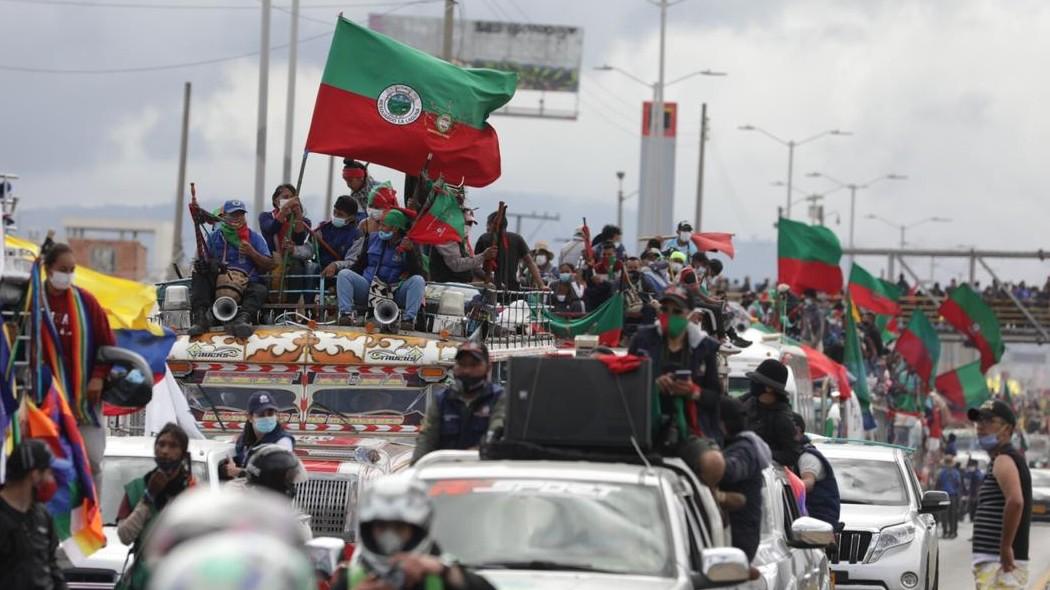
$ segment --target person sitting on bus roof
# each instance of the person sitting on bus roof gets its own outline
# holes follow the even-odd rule
[[[431,251],[430,260],[430,279],[434,282],[447,282],[470,283],[484,278],[484,261],[494,259],[499,251],[495,246],[491,246],[482,252],[476,254],[471,251],[469,239],[469,227],[476,224],[473,214],[473,210],[467,207],[463,207],[465,228],[468,232],[460,242],[450,242],[434,246]]]
[[[386,212],[379,231],[370,234],[364,255],[356,262],[360,272],[350,269],[339,270],[336,281],[341,325],[353,325],[358,322],[357,312],[365,311],[371,284],[375,278],[389,286],[398,305],[403,310],[401,329],[412,330],[424,297],[425,287],[419,255],[415,246],[404,237],[409,223],[408,216],[399,209],[391,209]]]
[[[216,282],[220,274],[237,275],[236,281],[246,280],[236,316],[227,325],[227,329],[237,338],[248,338],[254,331],[251,323],[261,309],[268,292],[261,275],[275,266],[265,239],[258,233],[248,227],[245,217],[246,207],[242,201],[234,199],[225,202],[222,209],[223,223],[209,236],[207,245],[208,259],[198,258],[194,263],[191,282],[191,309],[192,325],[188,332],[192,336],[199,336],[210,328],[212,320],[211,309],[215,299]]]
[[[487,432],[497,426],[498,417],[503,415],[503,388],[491,381],[491,363],[487,347],[480,342],[466,341],[457,350],[453,371],[454,381],[449,387],[434,394],[425,414],[422,430],[418,436],[412,459],[413,464],[431,451],[449,449],[465,450],[479,447]]]
[[[221,467],[221,474],[226,480],[243,476],[245,468],[254,451],[263,445],[274,444],[290,451],[294,450],[295,438],[287,432],[279,422],[277,413],[278,408],[271,393],[264,391],[256,391],[251,395],[248,405],[248,419],[245,423],[242,432],[236,439],[233,461],[226,461]]]
[[[317,235],[319,262],[325,277],[333,277],[340,270],[338,264],[345,259],[346,254],[361,235],[356,222],[358,209],[356,201],[348,195],[342,195],[334,203],[331,220],[323,222],[318,226]]]
[[[367,165],[349,158],[343,160],[344,166],[342,172],[342,176],[351,192],[351,198],[358,204],[358,211],[364,211],[368,205],[370,195],[377,183],[368,173],[368,169]]]
[[[353,267],[366,249],[368,239],[371,234],[379,231],[383,216],[388,210],[397,208],[397,196],[396,191],[388,181],[380,184],[374,185],[366,200],[367,216],[359,222],[357,227],[359,234],[357,239],[346,252],[343,260],[337,262],[337,271]]]
[[[304,214],[301,202],[297,195],[295,187],[290,184],[282,184],[276,188],[272,196],[273,210],[259,213],[259,228],[271,252],[278,255],[279,265],[283,265],[284,280],[284,290],[290,293],[289,300],[298,300],[300,293],[304,293],[307,283],[306,277],[309,261],[313,258],[314,248],[309,241],[311,222]],[[307,294],[307,304],[313,300]]]

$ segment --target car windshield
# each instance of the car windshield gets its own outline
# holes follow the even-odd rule
[[[494,568],[597,571],[624,574],[671,576],[674,563],[667,517],[657,489],[637,485],[537,479],[483,479],[455,480],[443,479],[431,482],[430,493],[435,509],[434,534],[443,551],[465,558],[466,563],[479,568]]]
[[[1050,470],[1031,470],[1032,487],[1041,487],[1050,488]]]
[[[897,463],[893,461],[863,459],[852,457],[828,457],[835,473],[842,504],[905,505],[908,499],[904,481]]]
[[[154,459],[150,457],[118,457],[106,456],[103,462],[103,470],[101,496],[102,517],[104,525],[115,525],[121,502],[124,496],[124,487],[135,478],[140,478],[155,467]],[[198,483],[206,482],[208,478],[206,464],[200,461],[194,461],[192,469],[194,477]]]

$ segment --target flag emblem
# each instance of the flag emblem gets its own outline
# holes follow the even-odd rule
[[[396,84],[388,87],[380,93],[377,99],[377,108],[380,115],[387,122],[397,125],[407,125],[416,121],[422,113],[422,102],[418,92],[408,85]]]
[[[448,113],[440,115],[435,122],[435,126],[438,132],[442,134],[446,134],[452,129],[453,123],[452,117]]]

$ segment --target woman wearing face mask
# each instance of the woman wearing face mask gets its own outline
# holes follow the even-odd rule
[[[57,243],[45,251],[44,266],[47,277],[45,286],[47,310],[59,337],[58,345],[66,389],[74,401],[71,408],[77,420],[87,450],[93,478],[97,488],[101,489],[101,467],[105,446],[105,432],[101,425],[102,415],[101,395],[105,378],[110,368],[108,364],[96,363],[98,347],[115,345],[116,341],[103,308],[89,292],[73,285],[76,265],[72,250],[67,244]]]
[[[542,278],[549,284],[552,281],[557,279],[557,270],[553,263],[554,257],[553,252],[546,241],[541,240],[537,241],[533,249],[530,253]],[[519,282],[523,284],[527,284],[528,268],[524,265],[519,265]]]
[[[561,264],[556,277],[551,284],[552,294],[551,305],[555,313],[581,313],[585,310],[582,300],[583,289],[576,290],[576,274],[571,264]]]
[[[290,451],[294,449],[294,437],[286,432],[284,428],[279,424],[277,413],[278,408],[271,393],[263,391],[257,391],[251,395],[248,406],[249,419],[245,424],[242,432],[236,441],[234,458],[223,465],[224,476],[231,479],[241,476],[253,450],[262,444],[275,444]]]
[[[292,184],[282,184],[276,188],[272,196],[273,210],[259,213],[259,227],[266,242],[278,265],[284,265],[284,289],[292,301],[298,300],[300,293],[305,290],[307,282],[304,276],[307,272],[307,265],[313,256],[314,248],[309,242],[311,223],[304,215],[301,203]],[[306,303],[312,303],[312,297],[307,294]]]
[[[158,434],[154,442],[154,453],[155,467],[141,477],[133,480],[124,486],[125,493],[118,512],[117,521],[117,534],[122,544],[131,545],[131,555],[137,555],[144,532],[157,514],[177,496],[195,484],[191,468],[191,461],[188,446],[188,436],[182,428],[173,423],[167,423]],[[118,588],[132,590],[144,588],[147,575],[141,560],[135,559],[130,573],[122,578]]]
[[[686,264],[687,258],[685,254],[679,251],[673,251],[669,258],[669,275],[672,283],[678,283],[679,276]]]

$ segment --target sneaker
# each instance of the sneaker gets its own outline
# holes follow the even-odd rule
[[[722,342],[720,345],[720,353],[728,356],[738,354],[742,352],[742,350],[733,344],[729,342]]]
[[[194,323],[188,330],[188,335],[191,337],[197,337],[202,335],[207,332],[208,328],[204,323]]]
[[[402,320],[400,323],[400,331],[415,331],[415,323],[416,323],[414,319],[410,320]]]
[[[734,345],[739,348],[746,348],[750,346],[752,342],[741,337],[737,336],[732,336],[731,340]]]
[[[342,326],[354,326],[357,322],[357,318],[355,312],[350,312],[348,313],[341,313],[337,320],[337,325]]]

